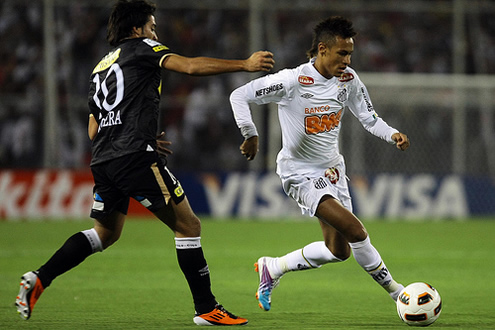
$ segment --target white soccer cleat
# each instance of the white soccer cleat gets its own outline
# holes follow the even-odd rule
[[[262,257],[254,264],[255,268],[255,271],[259,273],[260,280],[258,289],[256,295],[256,297],[259,302],[259,307],[268,312],[271,308],[271,297],[272,291],[279,283],[280,278],[273,278],[269,271],[268,264],[275,258],[267,257]]]
[[[28,320],[30,317],[33,309],[38,299],[44,290],[43,286],[36,273],[34,272],[28,272],[21,277],[20,290],[15,303],[17,310],[23,320]]]

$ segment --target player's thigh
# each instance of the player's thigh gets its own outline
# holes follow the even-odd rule
[[[129,202],[129,198],[122,190],[118,188],[116,182],[109,173],[113,173],[116,161],[112,161],[106,163],[95,165],[91,167],[92,174],[94,179],[93,195],[94,201],[91,210],[90,217],[94,219],[103,220],[107,218],[111,218],[113,213],[116,211],[125,215],[127,213]],[[119,163],[116,167],[121,167]]]
[[[177,237],[195,237],[200,236],[201,230],[200,222],[193,212],[183,190],[179,181],[165,165],[161,159],[154,153],[143,153],[139,159],[136,159],[135,169],[127,180],[128,184],[124,187],[129,191],[130,196],[137,200],[163,222],[170,227]]]
[[[130,172],[124,174],[119,182],[122,190],[127,191],[128,195],[138,201],[150,211],[154,213],[169,204],[172,199],[177,205],[184,199],[185,195],[179,180],[171,173],[156,153],[144,152],[136,154],[141,158],[135,160],[135,164]]]

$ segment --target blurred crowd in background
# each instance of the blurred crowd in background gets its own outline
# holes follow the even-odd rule
[[[439,10],[425,11],[395,11],[388,8],[371,12],[358,8],[348,11],[333,11],[330,0],[324,10],[281,10],[264,12],[265,35],[263,48],[275,53],[276,71],[285,67],[293,67],[307,60],[305,53],[311,45],[312,29],[317,22],[330,15],[343,15],[352,19],[358,32],[351,66],[359,72],[433,73],[447,74],[453,73],[453,18],[451,12]],[[0,168],[43,168],[44,72],[43,1],[30,1],[2,0],[0,7]],[[176,169],[193,170],[245,170],[248,164],[238,151],[242,138],[233,120],[228,97],[234,88],[254,78],[254,74],[240,73],[207,77],[193,77],[164,71],[161,107],[161,128],[172,143],[173,154],[168,163]],[[87,136],[87,96],[90,74],[97,62],[111,49],[106,42],[106,26],[111,7],[109,1],[98,5],[93,2],[56,2],[55,18],[57,69],[56,77],[59,107],[58,118],[58,168],[87,168],[90,157],[90,142]],[[166,9],[158,3],[156,15],[158,38],[176,53],[188,56],[209,56],[225,58],[246,58],[249,54],[249,12],[245,9]],[[466,26],[476,26],[476,38],[467,30],[465,74],[495,74],[495,11],[466,16]]]

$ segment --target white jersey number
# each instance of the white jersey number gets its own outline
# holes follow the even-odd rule
[[[94,75],[93,81],[96,85],[96,90],[93,99],[100,110],[104,109],[107,111],[111,111],[122,101],[124,94],[124,78],[123,73],[118,63],[114,63],[109,69],[106,76],[104,80],[100,84],[100,78],[98,74]],[[108,78],[114,72],[116,80],[116,93],[114,102],[110,105],[107,101],[109,91],[106,82]],[[98,97],[100,90],[103,94],[103,101],[102,103]]]

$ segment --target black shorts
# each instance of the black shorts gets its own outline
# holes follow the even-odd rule
[[[171,198],[177,205],[186,197],[180,183],[167,168],[156,152],[149,152],[143,151],[117,158],[101,164],[93,165],[91,168],[95,183],[93,190],[93,195],[94,201],[90,217],[101,220],[115,210],[127,215],[130,196],[135,199],[152,212],[159,210],[169,203]]]

